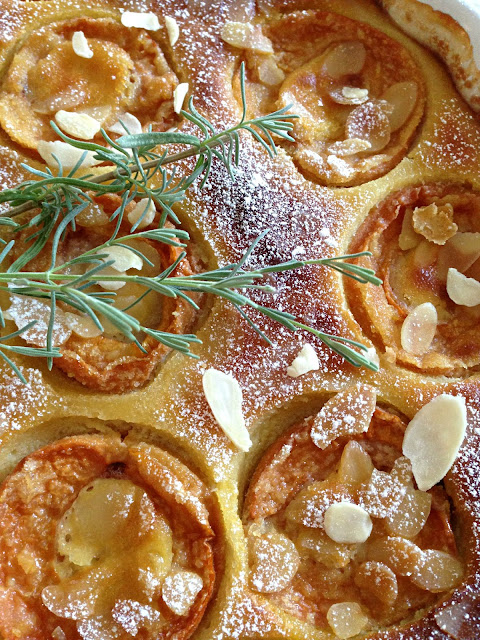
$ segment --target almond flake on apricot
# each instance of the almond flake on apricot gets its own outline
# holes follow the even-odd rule
[[[403,323],[401,331],[401,344],[403,349],[407,352],[414,355],[422,355],[426,353],[430,347],[436,332],[438,320],[437,311],[435,307],[432,303],[427,302],[421,304],[416,307],[408,314]]]
[[[178,40],[180,33],[178,24],[174,18],[166,15],[165,19],[165,23],[169,39],[170,45],[173,47]]]
[[[326,510],[324,516],[324,528],[327,535],[337,543],[356,544],[365,542],[369,537],[372,531],[373,524],[369,515],[362,507],[348,502],[341,502],[330,505]]]
[[[134,135],[142,133],[142,127],[141,123],[137,117],[127,112],[122,115],[114,124],[108,127],[108,131],[121,135],[125,135],[128,129],[128,134]]]
[[[329,624],[335,634],[335,637],[344,640],[358,635],[368,625],[368,618],[363,612],[359,604],[355,602],[339,602],[330,606],[326,616]]]
[[[413,474],[420,491],[426,491],[442,480],[454,463],[465,436],[467,422],[465,401],[463,397],[441,394],[422,407],[410,422],[405,432],[403,443],[403,454],[411,460]]]
[[[162,587],[162,597],[167,607],[177,615],[182,616],[186,615],[190,610],[203,587],[203,581],[201,576],[191,571],[181,570],[168,576],[167,577]]]
[[[78,31],[73,33],[72,40],[72,45],[74,53],[78,56],[87,59],[93,58],[93,51],[88,43],[87,39],[82,31]]]
[[[361,104],[367,100],[368,100],[369,93],[368,89],[364,88],[344,86],[342,89],[342,95],[352,104]]]
[[[447,278],[447,292],[451,300],[457,304],[463,306],[472,307],[480,304],[480,282],[461,273],[456,268],[449,268]]]
[[[136,228],[140,230],[149,226],[154,220],[156,213],[156,208],[154,203],[148,198],[143,198],[137,202],[133,210],[128,213],[127,218],[131,225],[135,225],[140,219],[140,221]]]
[[[453,222],[454,211],[452,205],[449,203],[439,206],[433,203],[423,207],[416,207],[413,212],[412,222],[414,230],[429,241],[438,245],[444,245],[448,239],[455,235],[458,229],[457,223]]]
[[[365,433],[368,429],[376,406],[376,391],[373,386],[359,384],[337,394],[327,401],[315,418],[311,430],[311,436],[313,443],[321,449],[325,449],[331,442],[340,437]]]
[[[205,371],[202,381],[204,393],[210,408],[217,422],[223,431],[232,442],[241,450],[245,452],[249,450],[252,444],[248,431],[246,428],[242,408],[243,397],[239,383],[233,376],[212,368]]]
[[[96,165],[101,164],[102,160],[94,159],[95,153],[91,151],[85,151],[76,148],[62,141],[44,141],[42,140],[38,142],[37,151],[45,162],[51,167],[58,168],[58,160],[64,169],[71,169],[76,166],[80,159],[84,156],[81,165],[82,168],[88,168]]]
[[[151,31],[156,31],[160,29],[160,25],[157,16],[150,12],[137,12],[125,11],[121,17],[121,22],[125,27],[139,28]]]
[[[292,363],[287,369],[287,374],[291,377],[296,378],[309,372],[319,369],[319,364],[318,357],[312,345],[306,343],[302,348]]]
[[[260,25],[254,25],[249,23],[233,22],[228,22],[222,27],[221,34],[222,40],[228,44],[237,48],[250,49],[261,53],[272,54],[274,51],[271,41],[267,37],[263,35],[262,30]]]
[[[100,131],[101,123],[87,114],[82,113],[70,112],[63,110],[59,110],[55,115],[55,120],[62,131],[69,135],[82,140],[91,140]]]
[[[173,94],[174,104],[174,112],[178,114],[182,111],[184,101],[189,89],[189,83],[180,83],[175,89]]]

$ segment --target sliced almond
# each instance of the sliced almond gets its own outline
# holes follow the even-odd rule
[[[105,262],[113,260],[114,261],[111,267],[117,271],[121,272],[125,272],[131,269],[141,270],[143,266],[143,262],[142,258],[128,248],[121,246],[115,246],[117,245],[101,249],[101,254],[106,256],[102,259]]]
[[[409,206],[405,211],[403,219],[401,232],[398,240],[400,249],[403,251],[407,251],[418,246],[421,240],[421,236],[417,233],[413,227],[413,211]]]
[[[324,527],[325,531],[330,538],[336,542],[349,544],[362,543],[368,539],[371,533],[373,525],[369,515],[363,508],[354,504],[347,502],[334,503],[326,509],[324,516]]]
[[[327,620],[336,637],[344,640],[358,635],[368,625],[368,617],[363,613],[359,604],[355,602],[341,602],[331,605],[327,613]]]
[[[205,371],[202,381],[204,393],[211,410],[217,422],[229,439],[242,451],[248,451],[252,444],[249,434],[246,428],[242,410],[242,392],[238,382],[231,374],[227,374],[212,368]]]
[[[449,268],[453,267],[463,274],[480,258],[480,233],[466,232],[458,232],[449,239],[441,250],[438,257],[438,273],[441,280],[446,279]]]
[[[398,596],[398,583],[395,573],[386,565],[382,563],[372,561],[368,561],[360,565],[356,571],[354,580],[356,585],[361,589],[362,593],[368,596],[375,601],[380,602],[390,607],[394,604]]]
[[[347,41],[340,43],[328,52],[323,62],[323,69],[326,74],[333,78],[338,78],[345,75],[350,75],[357,74],[361,72],[365,64],[367,52],[363,43],[359,41]]]
[[[250,576],[250,583],[255,590],[261,593],[277,593],[288,586],[297,572],[300,562],[300,557],[294,543],[286,536],[278,531],[260,536],[249,536],[249,559],[252,566]]]
[[[173,47],[178,40],[180,34],[180,30],[178,24],[174,18],[166,15],[165,19],[165,23],[169,39],[170,45]]]
[[[374,468],[371,458],[365,449],[357,442],[352,440],[347,443],[342,453],[338,471],[338,479],[341,484],[361,484],[368,483],[372,475]]]
[[[285,74],[282,69],[278,65],[273,55],[272,56],[264,57],[258,66],[258,75],[261,82],[268,86],[276,86],[282,83],[285,79]]]
[[[476,306],[480,304],[480,282],[461,273],[456,268],[449,268],[447,276],[447,293],[452,301],[459,305],[470,307]]]
[[[408,314],[403,323],[401,331],[401,344],[403,349],[408,353],[416,355],[422,355],[426,353],[430,347],[436,332],[438,320],[437,311],[433,304],[427,302],[417,306]]]
[[[382,95],[381,99],[389,103],[393,108],[388,115],[391,131],[394,132],[401,128],[409,118],[417,102],[418,90],[418,84],[412,81],[403,81],[390,86]]]
[[[467,422],[465,401],[463,397],[441,394],[422,407],[411,421],[406,429],[403,444],[403,452],[411,461],[413,474],[420,490],[426,491],[442,480],[445,475],[453,465],[465,436]]]
[[[410,461],[406,457],[401,457],[396,460],[390,473],[373,469],[369,483],[364,489],[360,490],[358,498],[362,506],[372,517],[379,518],[384,518],[390,516],[397,510],[404,499],[407,489],[411,480],[412,474]]]
[[[262,30],[260,25],[254,25],[250,23],[234,22],[228,22],[221,28],[221,37],[226,43],[237,48],[248,49],[256,51],[260,53],[272,54],[274,51],[271,41],[267,37],[263,35]]]
[[[45,347],[47,344],[47,339],[50,321],[51,311],[50,304],[42,300],[31,297],[27,297],[16,295],[11,295],[11,304],[5,314],[9,319],[14,321],[18,329],[21,329],[34,320],[35,324],[22,333],[22,338],[29,343],[38,346]],[[63,311],[57,307],[55,313],[52,336],[51,335],[52,346],[59,346],[67,342],[71,334],[71,330],[68,324]]]
[[[77,335],[84,338],[91,338],[100,336],[103,332],[94,322],[89,316],[81,316],[77,314],[69,312],[65,312],[66,321],[69,328]]]
[[[187,94],[189,90],[189,83],[180,83],[175,89],[173,94],[174,106],[174,112],[178,114],[181,112]]]
[[[433,203],[423,207],[416,207],[413,211],[412,219],[414,230],[419,234],[425,237],[428,241],[438,245],[444,245],[448,239],[455,235],[458,229],[457,224],[453,222],[454,212],[452,205],[449,203],[439,206]]]
[[[91,140],[100,131],[101,123],[87,114],[82,113],[70,112],[64,110],[60,110],[55,115],[55,120],[62,131],[71,136],[83,140]]]
[[[422,559],[412,575],[412,582],[421,588],[433,592],[442,592],[451,589],[459,584],[464,571],[462,563],[456,558],[447,553],[438,550],[428,549],[422,552]]]
[[[389,534],[393,536],[399,536],[407,538],[413,538],[421,532],[427,520],[431,510],[432,497],[430,493],[416,490],[412,487],[408,487],[404,499],[398,508],[385,519],[385,526]]]
[[[81,165],[82,168],[88,168],[99,164],[103,161],[94,159],[95,153],[91,151],[85,151],[76,148],[62,141],[38,141],[37,151],[46,163],[51,167],[58,168],[60,162],[64,169],[71,169],[76,166],[80,159],[84,156]]]
[[[134,135],[142,133],[142,125],[137,117],[127,112],[120,116],[118,120],[112,125],[108,127],[108,131],[121,135],[125,135],[128,131],[129,134]]]
[[[376,400],[376,391],[374,387],[368,385],[360,384],[335,395],[334,397],[327,401],[315,418],[312,426],[311,433],[312,440],[320,449],[324,449],[337,438],[349,435],[364,433],[368,430],[375,408]]]
[[[143,260],[136,254],[125,247],[117,246],[113,246],[101,250],[102,255],[106,255],[103,259],[104,262],[114,261],[112,264],[104,268],[99,274],[99,276],[113,276],[124,275],[130,269],[142,270],[143,264]],[[97,284],[104,289],[110,291],[115,291],[124,287],[126,283],[120,280],[99,280]]]
[[[87,39],[82,31],[78,31],[73,33],[72,40],[72,46],[75,54],[82,58],[89,59],[93,57],[93,51],[88,43]]]
[[[347,138],[354,138],[369,142],[371,146],[369,151],[376,152],[381,150],[389,143],[391,136],[391,131],[386,109],[387,103],[376,100],[370,100],[355,108],[348,116],[345,129]]]
[[[168,608],[177,615],[182,616],[186,615],[190,610],[203,587],[203,581],[201,576],[191,571],[181,570],[167,576],[162,586],[162,598]]]
[[[156,211],[155,203],[148,198],[143,198],[137,202],[133,210],[129,212],[127,216],[128,220],[132,226],[138,223],[136,229],[140,230],[149,226],[155,220]]]
[[[362,140],[358,138],[349,138],[334,143],[329,146],[329,152],[342,157],[349,156],[365,152],[370,150],[372,145],[368,140]]]
[[[397,536],[395,537],[376,538],[369,542],[367,551],[369,559],[386,565],[392,569],[396,574],[403,576],[411,576],[418,566],[422,559],[423,555],[422,549],[408,539]]]
[[[151,31],[156,31],[160,29],[159,21],[157,16],[150,12],[138,12],[124,11],[121,16],[121,23],[126,27],[143,29]]]
[[[165,627],[166,620],[160,611],[147,604],[143,604],[134,600],[120,599],[115,601],[111,614],[114,622],[118,625],[132,637],[138,637],[142,630],[148,628],[149,632],[157,637],[161,633],[161,629]],[[94,635],[89,631],[81,633],[82,640],[93,640],[93,638],[106,637],[103,633],[99,634],[100,629],[95,625],[92,630]]]
[[[333,100],[339,104],[350,105],[360,105],[367,101],[369,97],[369,93],[368,89],[356,87],[345,86],[340,89],[335,89],[329,93]]]
[[[302,348],[292,363],[287,369],[287,374],[291,377],[296,378],[309,372],[319,369],[319,364],[318,357],[312,345],[306,343]]]

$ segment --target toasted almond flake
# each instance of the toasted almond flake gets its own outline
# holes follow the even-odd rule
[[[412,582],[421,588],[434,593],[448,590],[458,585],[463,575],[463,566],[459,559],[447,553],[433,549],[428,549],[422,552],[422,558],[411,577]]]
[[[365,542],[369,537],[371,533],[373,525],[369,514],[361,507],[348,502],[341,502],[333,504],[326,509],[324,517],[324,527],[325,531],[330,538],[338,543],[356,544]]]
[[[371,561],[366,561],[356,569],[354,580],[356,585],[366,594],[375,601],[383,603],[390,607],[394,604],[398,596],[398,583],[395,573],[386,565],[382,563]]]
[[[94,159],[95,152],[89,151],[85,151],[76,148],[62,141],[38,141],[37,151],[46,163],[51,167],[58,168],[57,157],[64,169],[71,169],[77,164],[85,153],[85,156],[81,164],[82,168],[88,168],[99,164],[103,161]]]
[[[438,319],[436,307],[432,304],[428,302],[420,304],[416,307],[408,314],[403,323],[401,331],[401,344],[403,349],[407,352],[416,355],[422,355],[426,353],[430,347],[436,332]]]
[[[363,43],[359,41],[350,41],[348,42],[342,42],[335,46],[326,56],[323,64],[323,68],[326,73],[333,78],[338,78],[344,75],[351,75],[360,73],[365,65],[366,57],[367,52]]]
[[[249,560],[251,564],[250,583],[255,590],[261,593],[277,593],[288,586],[297,572],[300,562],[300,557],[295,545],[286,535],[276,532],[261,535],[253,531],[249,537]]]
[[[292,363],[287,369],[287,374],[291,377],[296,378],[309,372],[319,369],[319,364],[318,357],[312,345],[306,343],[302,348]]]
[[[234,22],[227,22],[222,28],[221,33],[221,37],[226,43],[238,48],[249,49],[262,53],[271,54],[274,52],[271,41],[265,36],[264,36],[260,25],[254,25],[250,23]]]
[[[89,59],[93,57],[93,51],[88,43],[87,39],[82,31],[78,31],[73,33],[72,40],[72,46],[74,51],[77,56],[84,58]]]
[[[141,270],[143,266],[143,260],[136,254],[125,247],[117,246],[113,246],[102,250],[101,253],[106,255],[103,259],[104,262],[114,261],[112,264],[104,268],[99,275],[106,276],[112,276],[125,275],[127,270],[132,269]],[[99,280],[98,285],[107,290],[117,290],[123,287],[126,283],[122,281],[117,281]]]
[[[139,220],[141,220],[135,229],[142,229],[148,227],[154,220],[156,213],[155,203],[148,198],[143,198],[137,202],[135,207],[127,216],[128,220],[133,227]]]
[[[417,101],[418,89],[417,83],[410,81],[403,81],[390,86],[380,98],[388,103],[393,107],[388,115],[391,131],[394,132],[401,128],[406,122],[410,116],[414,108]]]
[[[140,256],[125,247],[119,246],[112,246],[101,250],[102,255],[107,255],[103,259],[104,262],[114,260],[114,261],[111,267],[117,271],[121,272],[125,272],[129,269],[141,270],[143,266],[143,261]]]
[[[167,576],[162,587],[162,597],[167,607],[177,615],[183,616],[187,614],[191,608],[203,587],[203,581],[201,576],[191,571],[182,570]]]
[[[400,249],[404,251],[417,247],[421,240],[421,236],[413,229],[413,211],[411,208],[407,208],[403,217],[401,233],[398,240]]]
[[[376,391],[374,387],[367,385],[359,384],[337,394],[327,401],[315,418],[311,430],[311,437],[313,441],[320,449],[324,449],[337,438],[345,436],[363,433],[368,430],[375,408],[376,400]]]
[[[453,465],[465,436],[467,422],[465,401],[463,397],[441,394],[420,409],[411,421],[406,429],[403,443],[403,452],[411,461],[413,474],[420,490],[425,492],[442,480],[445,475]]]
[[[230,373],[227,374],[212,368],[205,371],[202,381],[204,393],[211,410],[217,422],[224,432],[237,447],[243,451],[248,451],[252,444],[249,434],[246,428],[242,410],[242,392],[239,383]]]
[[[158,18],[155,14],[148,12],[138,12],[124,11],[121,16],[121,22],[125,27],[139,28],[151,31],[156,31],[160,29]]]
[[[472,307],[480,304],[480,282],[461,273],[456,268],[449,268],[447,278],[447,292],[451,300],[457,304],[463,306]]]
[[[72,332],[81,337],[88,338],[97,337],[102,335],[102,331],[89,316],[81,316],[75,313],[65,312],[65,316],[67,325],[72,331]]]
[[[280,69],[274,57],[275,56],[269,56],[262,59],[258,67],[258,75],[261,82],[269,86],[276,86],[283,82],[285,78],[285,74],[281,68]]]
[[[120,117],[114,124],[108,127],[108,131],[121,135],[125,135],[128,129],[128,134],[134,135],[142,133],[142,125],[137,117],[127,112]]]
[[[353,101],[352,104],[360,104],[364,102],[368,99],[369,94],[368,89],[364,88],[352,87],[346,86],[342,88],[342,94],[347,100]]]
[[[169,39],[170,44],[172,47],[177,43],[179,37],[180,31],[178,24],[174,18],[166,15],[165,19],[165,23]]]
[[[332,605],[327,612],[327,621],[334,632],[336,637],[341,640],[345,640],[359,634],[368,625],[368,619],[363,612],[359,604],[355,602],[341,602]]]
[[[438,245],[444,245],[448,239],[455,235],[458,229],[457,223],[453,222],[454,212],[452,205],[449,203],[439,206],[433,203],[423,207],[416,207],[413,211],[412,221],[414,230],[431,242]]]
[[[351,164],[333,154],[327,155],[327,164],[338,174],[343,177],[349,178],[355,171]]]
[[[329,150],[333,155],[344,157],[353,155],[364,152],[370,150],[372,145],[368,140],[364,140],[357,138],[348,138],[342,141],[338,141],[330,145]]]
[[[51,310],[50,304],[37,298],[11,295],[11,304],[5,314],[7,318],[14,321],[18,329],[24,328],[30,322],[35,321],[35,324],[22,333],[22,338],[31,344],[43,347],[47,345],[47,339],[50,322]],[[66,321],[65,314],[61,309],[57,307],[55,313],[52,336],[52,346],[59,346],[67,342],[71,334],[71,330]]]
[[[76,138],[83,140],[91,140],[100,131],[101,123],[87,114],[82,113],[70,112],[63,110],[59,110],[55,115],[55,120],[60,128],[67,134]]]
[[[173,94],[174,102],[174,112],[178,114],[181,112],[185,98],[189,90],[189,83],[180,83],[175,89]]]
[[[346,121],[345,128],[346,138],[366,140],[371,144],[370,151],[375,152],[379,151],[385,148],[390,141],[391,137],[391,131],[387,114],[388,112],[388,103],[377,100],[368,100],[351,111]]]

